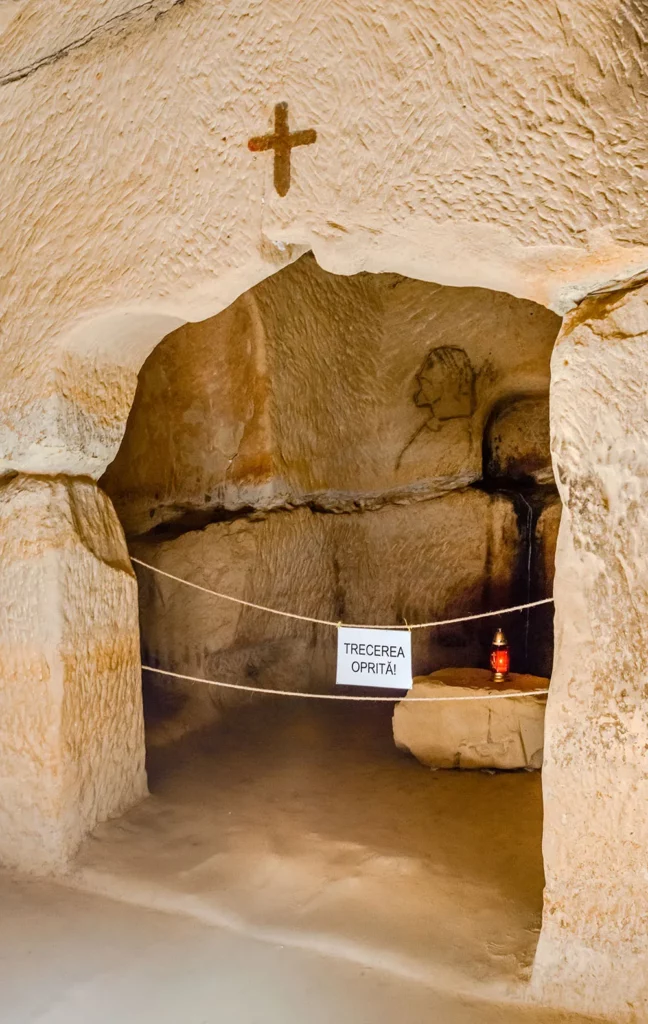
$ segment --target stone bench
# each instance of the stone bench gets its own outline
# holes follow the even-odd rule
[[[393,735],[397,747],[410,752],[422,763],[432,768],[493,769],[538,769],[542,766],[546,696],[505,699],[426,702],[417,703],[414,698],[448,695],[465,697],[515,691],[528,691],[547,688],[550,680],[542,677],[511,673],[504,683],[493,683],[491,672],[484,669],[451,668],[415,678],[412,690],[395,708],[393,718]]]

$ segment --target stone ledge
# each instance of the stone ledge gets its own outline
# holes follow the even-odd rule
[[[432,768],[493,769],[541,768],[542,764],[546,697],[429,703],[417,703],[412,698],[445,695],[452,689],[452,696],[467,697],[471,695],[532,690],[547,688],[549,680],[542,677],[512,673],[504,684],[493,683],[489,670],[468,668],[449,668],[415,679],[413,687],[405,699],[396,706],[393,718],[393,733],[396,746],[411,753],[422,763]]]

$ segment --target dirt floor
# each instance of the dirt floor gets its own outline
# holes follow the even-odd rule
[[[8,1024],[134,1021],[235,1024],[325,1022],[425,1024],[555,1024],[585,1020],[525,1004],[528,977],[539,928],[542,890],[540,777],[533,773],[430,772],[392,746],[389,709],[264,700],[231,716],[224,726],[150,755],[151,798],[124,818],[101,826],[84,847],[75,871],[64,883],[77,891],[42,883],[4,881],[0,935],[0,988],[9,994]]]

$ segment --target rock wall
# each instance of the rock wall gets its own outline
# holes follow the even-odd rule
[[[646,59],[641,0],[566,0],[558,5],[516,0],[500,5],[488,0],[385,0],[378,4],[309,0],[215,4],[209,0],[108,0],[88,6],[87,0],[50,0],[49,4],[26,3],[17,18],[5,18],[0,55],[0,151],[3,155],[2,229],[4,266],[0,467],[25,472],[99,476],[115,455],[141,364],[156,343],[181,322],[203,320],[226,308],[238,295],[308,249],[334,273],[395,271],[428,281],[497,289],[534,300],[564,313],[590,292],[644,274],[647,261],[644,179],[647,160]],[[318,142],[293,151],[291,189],[282,197],[274,190],[271,154],[249,152],[248,140],[272,129],[275,103],[288,102],[290,129],[315,129]]]
[[[155,349],[142,370],[124,441],[103,481],[129,534],[138,534],[189,512],[311,504],[334,510],[374,507],[388,500],[433,496],[481,479],[484,426],[496,409],[500,414],[498,461],[507,442],[532,463],[531,473],[551,474],[548,441],[548,366],[560,319],[542,307],[493,291],[441,287],[388,274],[343,277],[327,274],[309,255],[251,290],[216,318],[176,330]],[[518,398],[515,415],[505,416],[511,398]]]
[[[173,326],[215,315],[250,286],[311,247],[327,268],[342,273],[396,271],[429,280],[504,289],[566,313],[587,295],[646,278],[646,47],[641,0],[496,5],[489,0],[388,0],[380,5],[319,2],[217,5],[204,0],[155,0],[141,4],[56,2],[22,4],[20,17],[2,16],[0,135],[3,163],[2,231],[5,266],[0,407],[0,465],[4,472],[98,477],[115,454],[142,360]],[[598,526],[584,523],[587,507],[570,510],[562,556],[566,594],[577,561],[584,563],[583,601],[596,611],[564,617],[576,639],[566,645],[560,676],[577,729],[634,735],[627,694],[644,670],[637,651],[625,674],[608,671],[615,634],[641,638],[642,568],[626,558],[641,529],[641,492],[617,535],[611,527],[608,482],[643,450],[628,428],[606,418],[609,447],[592,433],[597,410],[596,402],[578,453],[586,467],[593,443],[602,446],[589,479],[567,470],[600,516],[604,573],[596,575],[586,557],[600,540]],[[594,881],[585,894],[575,881],[555,925],[575,958],[580,934],[608,919],[616,924],[595,938],[603,957],[623,941],[644,956],[634,925],[642,888],[634,857],[616,845],[618,812],[593,828],[591,811],[610,770],[589,744],[586,798],[578,800],[579,824],[566,822],[557,787],[551,795],[557,828],[570,836],[552,870],[581,876],[591,869]],[[247,139],[270,128],[274,102],[289,102],[291,127],[316,129],[318,141],[297,154],[290,193],[275,194],[269,154],[250,154]],[[36,635],[39,575],[24,567],[9,576],[9,605],[28,617],[11,642]],[[567,987],[594,979],[619,1008],[619,987],[645,993],[641,963],[631,989],[623,959],[601,971],[597,953],[590,976],[576,966]],[[69,585],[69,620],[79,622],[76,649],[95,635],[77,595],[93,610],[105,583],[103,567],[86,587]],[[602,894],[594,866],[574,855],[581,848],[627,877],[624,921],[618,887]],[[455,370],[454,409],[467,409],[465,362],[447,351],[438,364]],[[567,743],[554,769],[566,792],[582,769]],[[10,671],[10,693],[30,693],[30,641],[23,663]],[[605,654],[596,665],[579,633],[600,637],[598,611],[607,604],[602,640]],[[473,450],[461,430],[461,412],[444,429],[458,432],[459,464],[472,469]],[[306,495],[319,491],[321,478],[310,464],[299,484]],[[32,539],[9,525],[19,564]],[[632,396],[643,394],[632,373],[636,344],[622,378]],[[592,393],[608,402],[615,380],[602,378]],[[240,474],[244,489],[269,477],[256,471]],[[626,800],[626,822],[641,821],[641,806]],[[284,472],[281,460],[269,470],[271,495]],[[28,515],[25,528],[40,538],[42,520]],[[568,960],[557,938],[553,974]],[[158,500],[166,512],[176,499],[172,486]],[[246,506],[249,497],[235,494],[221,506]],[[235,438],[224,437],[224,457],[237,450]],[[4,739],[3,756],[13,757],[13,735]],[[438,474],[454,487],[452,464]],[[84,579],[84,569],[72,566],[68,580]],[[622,831],[628,850],[637,850],[637,839]],[[32,774],[28,785],[37,803],[39,782]],[[87,681],[82,664],[76,677],[82,692]],[[622,715],[609,724],[607,702]],[[624,403],[612,394],[609,403],[614,414]],[[566,424],[581,411],[568,407]],[[629,474],[643,480],[643,465]]]
[[[0,557],[2,561],[2,600],[0,604],[0,861],[19,870],[40,872],[64,868],[85,834],[99,821],[124,812],[146,794],[137,612],[137,589],[120,525],[108,500],[93,481],[25,477],[18,475],[0,486]]]
[[[553,484],[553,474],[551,461],[547,396],[526,396],[518,398],[507,395],[493,410],[486,428],[484,438],[485,459],[484,474],[488,478],[522,482],[548,483]]]
[[[556,628],[556,661],[547,710],[547,738],[543,779],[545,809],[543,847],[546,881],[543,926],[534,969],[534,986],[539,997],[589,1012],[607,1013],[622,1020],[645,1020],[648,1015],[648,955],[646,883],[648,768],[648,719],[646,697],[648,670],[648,477],[648,286],[616,295],[590,299],[566,319],[552,359],[552,440],[564,508],[557,547]]]
[[[143,368],[122,448],[102,481],[131,537],[131,551],[171,573],[253,601],[335,621],[393,624],[437,619],[545,597],[551,586],[552,561],[541,554],[558,524],[544,510],[555,500],[548,443],[548,366],[559,319],[531,303],[483,290],[446,288],[389,275],[333,276],[308,255],[244,295],[218,317],[174,331],[151,355]],[[329,630],[245,610],[138,569],[144,662],[202,677],[279,688],[329,689],[335,673],[335,644]],[[241,699],[229,692],[160,681],[147,679],[149,718],[164,722],[157,733],[168,736],[208,720],[216,707]],[[414,633],[415,672],[425,673],[451,665],[485,665],[493,622]],[[551,613],[539,612],[510,621],[513,655],[518,667],[546,673],[551,666]]]
[[[430,620],[506,604],[512,596],[515,560],[519,542],[517,518],[509,499],[472,489],[409,505],[387,504],[377,511],[332,515],[302,509],[264,514],[194,530],[170,541],[142,540],[131,543],[132,554],[164,570],[206,587],[269,606],[329,620],[374,624],[392,624]],[[202,677],[264,687],[329,691],[335,676],[335,628],[295,621],[246,608],[189,589],[139,568],[143,663]],[[160,718],[165,703],[180,714],[157,730],[157,736],[170,737],[209,721],[215,709],[240,702],[241,696],[233,692],[156,679],[149,680],[150,710]],[[493,627],[455,626],[413,633],[413,671],[423,673],[442,666],[479,663]]]

